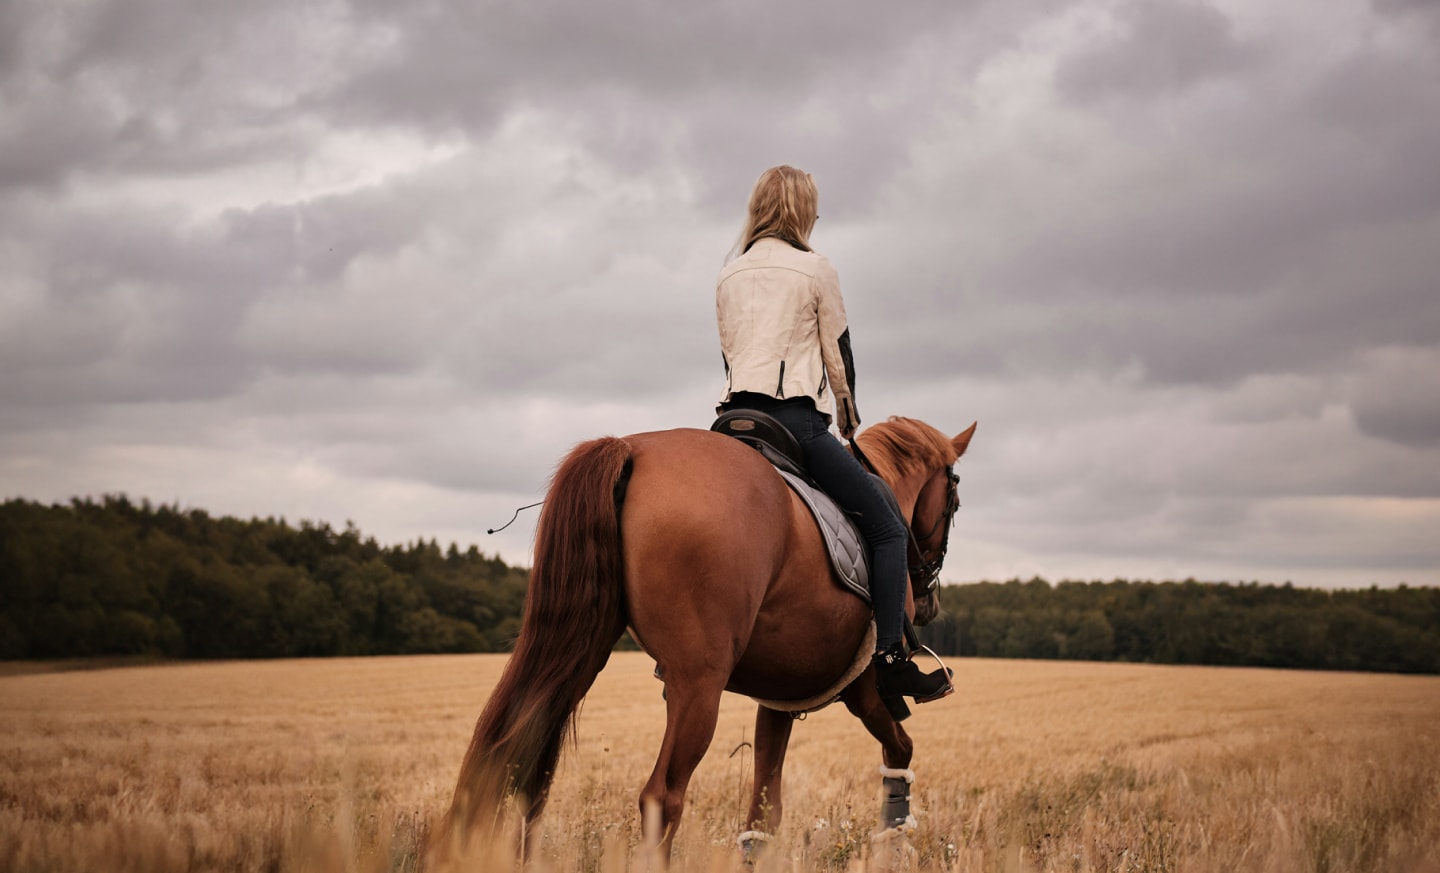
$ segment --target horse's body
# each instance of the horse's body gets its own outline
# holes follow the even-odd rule
[[[641,805],[658,808],[660,831],[646,834],[668,846],[680,818],[687,784],[713,737],[722,690],[768,700],[806,700],[831,690],[855,660],[872,618],[869,605],[836,585],[816,524],[805,506],[759,453],[735,439],[699,430],[674,430],[590,441],[573,450],[556,470],[537,529],[535,557],[522,627],[513,656],[475,728],[447,823],[455,840],[475,826],[490,828],[500,800],[513,791],[527,820],[540,814],[563,741],[577,708],[626,626],[659,666],[666,689],[667,727],[654,771],[641,792]],[[942,550],[954,501],[949,469],[967,446],[974,427],[952,439],[919,422],[898,418],[865,431],[859,442],[892,488],[924,554]],[[774,828],[781,814],[780,773],[793,719],[791,714],[760,707],[755,730],[755,790],[748,821],[758,832]],[[873,671],[867,669],[840,697],[881,743],[886,767],[908,768],[912,744],[876,693]],[[917,592],[923,619],[935,613],[934,591]]]

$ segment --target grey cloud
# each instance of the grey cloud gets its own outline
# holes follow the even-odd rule
[[[1421,385],[1404,386],[1400,393],[1407,396],[1395,397],[1382,394],[1366,397],[1359,401],[1355,410],[1358,425],[1367,433],[1404,444],[1425,447],[1440,445],[1440,408],[1436,404],[1440,397],[1432,378],[1428,379],[1432,384],[1423,384],[1428,377],[1422,375],[1419,379]]]
[[[1380,13],[1397,18],[1408,23],[1417,21],[1434,29],[1440,26],[1440,10],[1431,0],[1371,0],[1371,6]]]
[[[7,78],[23,65],[26,49],[32,40],[26,38],[30,20],[26,10],[17,3],[0,4],[0,77]]]
[[[858,213],[905,158],[909,134],[929,116],[928,93],[906,77],[909,58],[924,57],[930,67],[919,75],[936,75],[935,64],[963,72],[976,70],[1038,11],[980,4],[919,3],[894,7],[800,6],[751,2],[652,9],[543,3],[496,9],[367,3],[360,21],[387,36],[355,76],[313,99],[316,106],[359,124],[409,124],[486,139],[509,113],[550,112],[566,120],[569,135],[626,174],[644,174],[663,164],[691,177],[703,207],[716,215],[738,215],[749,186],[761,169],[783,161],[803,166],[822,177],[832,218]]]
[[[341,438],[325,443],[320,456],[336,469],[362,476],[424,482],[443,489],[480,492],[540,493],[552,468],[569,446],[555,435],[530,433],[507,426],[505,419],[492,416],[480,423],[454,413],[443,417],[419,419],[429,430],[403,435],[408,451],[396,452],[394,443],[358,443]],[[518,410],[511,410],[505,418],[514,416]]]
[[[443,7],[433,4],[356,3],[363,19],[386,31],[390,43],[372,68],[337,94],[343,103],[390,119],[407,116],[446,124],[461,121],[485,129],[493,122],[493,98],[498,93],[524,103],[560,90],[593,97],[619,88],[638,96],[690,100],[723,81],[725,91],[761,97],[774,94],[799,95],[834,68],[852,63],[878,67],[916,36],[917,27],[944,28],[967,8],[965,4],[920,3],[885,9],[825,4],[812,7],[751,2],[656,9],[541,2],[509,7]]]
[[[1197,386],[1155,387],[1129,380],[1101,378],[1079,370],[1066,377],[999,378],[963,377],[949,384],[900,387],[861,382],[861,414],[908,413],[953,430],[973,418],[979,420],[979,435],[962,467],[962,498],[977,536],[996,542],[1045,541],[1059,550],[1089,548],[1099,552],[1183,549],[1185,554],[1205,554],[1204,541],[1214,540],[1217,552],[1251,536],[1245,508],[1275,501],[1301,506],[1327,501],[1355,505],[1356,523],[1380,531],[1393,525],[1385,516],[1364,516],[1364,500],[1403,498],[1421,508],[1440,497],[1440,466],[1428,460],[1434,451],[1373,440],[1356,428],[1344,408],[1348,389],[1342,379],[1315,376],[1259,379],[1231,390]],[[1193,514],[1220,505],[1234,508],[1229,518],[1212,518],[1202,526]]]
[[[50,20],[52,26],[63,22],[66,40],[54,60],[54,67],[70,76],[95,65],[128,68],[141,65],[147,57],[161,61],[163,69],[178,61],[178,70],[195,70],[203,58],[232,43],[237,27],[258,17],[263,20],[277,4],[260,2],[245,10],[233,7],[205,9],[176,0],[130,0],[124,3],[102,2],[65,14],[56,14]],[[164,46],[164,51],[157,59],[156,46]]]
[[[1432,346],[1428,348],[1392,348],[1379,350],[1369,355],[1350,392],[1350,400],[1357,426],[1369,435],[1404,445],[1420,448],[1440,447],[1440,347]]]
[[[1432,301],[1440,253],[1428,238],[1440,214],[1440,176],[1419,171],[1422,153],[1440,153],[1440,92],[1425,86],[1436,58],[1403,44],[1381,59],[1343,62],[1342,68],[1304,77],[1268,102],[1166,103],[1169,133],[1149,126],[1100,128],[1098,141],[1018,137],[1009,152],[983,153],[998,169],[962,164],[930,175],[931,189],[908,192],[927,205],[927,219],[941,228],[887,244],[890,262],[861,266],[861,287],[883,292],[883,302],[856,301],[858,351],[868,324],[883,324],[881,367],[913,378],[932,368],[1018,373],[1088,367],[1115,374],[1136,363],[1148,379],[1161,383],[1230,384],[1254,374],[1342,368],[1357,351],[1374,345],[1431,343],[1440,333],[1440,309]],[[906,263],[906,282],[896,284],[886,276],[896,258]],[[959,129],[984,138],[987,118],[982,114]],[[990,236],[1008,242],[1000,255],[984,251]],[[1359,84],[1344,71],[1358,63],[1366,73]],[[1073,161],[1057,161],[1046,151],[1073,152]],[[983,223],[971,218],[968,210],[983,210]]]
[[[246,210],[231,210],[222,217],[224,245],[241,250],[247,257],[267,257],[277,280],[288,272],[298,281],[325,282],[336,280],[361,257],[384,260],[422,236],[433,221],[430,210],[434,206],[424,199],[433,193],[415,180],[395,180],[383,185],[296,203],[274,204]]]
[[[1327,404],[1335,401],[1337,391],[1334,378],[1284,374],[1274,375],[1268,374],[1244,380],[1227,393],[1217,398],[1211,407],[1216,421],[1225,424],[1258,424],[1297,418],[1318,419]]]
[[[19,98],[10,92],[16,89],[0,89],[0,155],[0,190],[50,186],[61,180],[71,168],[92,161],[103,152],[108,140],[106,124],[97,117],[100,108],[59,88],[33,88]]]
[[[310,21],[284,3],[199,5],[170,0],[139,0],[135,2],[102,2],[81,7],[29,4],[7,7],[16,31],[25,35],[24,50],[6,56],[5,80],[0,86],[0,187],[52,187],[81,174],[200,172],[280,153],[303,154],[290,108],[312,65],[301,45],[323,22]]]
[[[1367,584],[1371,579],[1331,571],[1345,566],[1388,577],[1403,570],[1411,582],[1435,577],[1434,550],[1419,546],[1426,509],[1440,492],[1440,473],[1420,475],[1425,455],[1362,439],[1340,419],[1294,419],[1274,425],[1216,428],[1206,423],[1193,390],[1190,403],[1151,397],[1154,414],[1109,416],[1109,405],[1093,402],[1090,416],[1018,433],[1005,434],[1006,418],[980,415],[992,441],[962,468],[965,534],[1028,552],[1025,543],[1041,539],[1055,551],[1054,571],[1074,575],[1077,564],[1108,566],[1107,574],[1125,574],[1115,555],[1145,556],[1142,565],[1177,567],[1182,574],[1216,579],[1214,567],[1242,568],[1248,577],[1277,582],[1276,572],[1303,584],[1315,584],[1322,575],[1332,584]],[[1401,494],[1414,499],[1415,510],[1399,516],[1375,508]],[[1028,403],[1046,406],[1049,395],[1025,397]]]
[[[122,213],[101,213],[61,220],[52,215],[37,219],[28,230],[48,232],[48,240],[33,247],[30,276],[9,275],[12,282],[24,281],[46,289],[45,298],[9,313],[3,358],[25,378],[6,381],[4,390],[9,401],[45,405],[112,400],[203,396],[232,389],[239,374],[224,354],[228,325],[245,305],[225,267],[243,268],[244,264],[199,255],[205,244],[176,231],[165,216],[132,209]]]
[[[718,366],[718,354],[696,339],[714,335],[713,306],[695,305],[712,276],[694,276],[696,288],[665,289],[663,294],[625,293],[627,274],[598,276],[595,284],[496,299],[491,296],[478,306],[466,327],[451,334],[447,362],[458,381],[486,395],[522,396],[538,392],[548,396],[593,402],[613,397],[632,400],[669,391]]]
[[[688,165],[706,169],[700,180],[703,207],[715,215],[734,217],[737,232],[749,191],[761,171],[776,164],[789,163],[814,174],[820,191],[822,222],[842,222],[867,212],[881,187],[906,161],[907,132],[925,117],[924,107],[903,105],[884,108],[869,106],[842,89],[825,98],[815,98],[813,109],[834,119],[832,123],[807,125],[796,119],[791,101],[764,98],[743,107],[695,114],[690,120],[681,148]]]
[[[435,325],[426,315],[436,289],[403,287],[351,291],[357,259],[383,265],[434,230],[436,206],[463,200],[473,192],[447,191],[442,178],[391,179],[380,185],[296,203],[230,209],[200,221],[179,208],[144,207],[128,202],[82,207],[65,203],[12,205],[5,212],[11,237],[31,240],[26,263],[11,263],[10,279],[45,289],[45,297],[31,306],[15,308],[0,331],[10,336],[0,354],[28,373],[24,383],[6,383],[12,401],[23,390],[31,403],[77,402],[82,398],[127,401],[222,395],[235,391],[263,367],[331,369],[365,374],[418,366],[427,341],[416,332]],[[478,258],[488,243],[483,233],[466,246]]]
[[[1084,101],[1114,96],[1133,96],[1146,98],[1186,91],[1212,79],[1233,77],[1261,59],[1260,51],[1235,39],[1229,22],[1221,11],[1203,2],[1156,3],[1132,0],[1119,8],[1119,32],[1110,43],[1070,56],[1055,73],[1060,92],[1072,100]]]
[[[385,298],[298,290],[261,300],[247,312],[245,320],[234,329],[237,354],[252,372],[266,371],[288,376],[307,374],[338,374],[358,381],[370,377],[411,373],[424,367],[431,321],[414,316],[414,302],[395,297]]]

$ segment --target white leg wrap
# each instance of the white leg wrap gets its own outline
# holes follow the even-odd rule
[[[889,778],[897,778],[904,779],[907,784],[912,784],[915,780],[915,775],[913,771],[908,769],[892,769],[882,765],[879,769],[879,773],[882,777]]]
[[[774,838],[770,834],[756,830],[751,830],[743,833],[737,837],[737,842],[743,850],[752,846],[756,843],[767,842]]]

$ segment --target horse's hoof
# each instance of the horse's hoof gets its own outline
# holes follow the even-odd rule
[[[908,825],[899,827],[888,827],[872,836],[869,868],[873,871],[890,871],[913,870],[918,859],[918,855],[910,839],[911,832],[915,829],[914,819],[910,817]]]
[[[902,838],[906,838],[917,829],[918,823],[914,816],[906,814],[906,818],[885,823],[884,828],[871,835],[872,842],[883,843]]]
[[[742,863],[748,868],[753,867],[762,853],[767,842],[771,839],[771,835],[758,831],[748,831],[739,837],[737,841],[742,853]]]

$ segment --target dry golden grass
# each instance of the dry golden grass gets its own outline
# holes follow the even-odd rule
[[[878,817],[879,748],[839,705],[813,715],[796,727],[785,771],[785,823],[760,872],[861,869],[899,860],[929,871],[1440,871],[1440,678],[1079,663],[962,660],[957,696],[917,709],[906,726],[915,740],[917,829],[906,855],[871,849],[868,836]],[[496,655],[157,666],[0,676],[0,871],[414,870],[418,841],[445,808],[475,718],[505,661]],[[539,871],[621,871],[643,867],[636,801],[663,733],[663,703],[644,654],[615,655],[586,702],[576,746],[565,755],[540,832],[531,835],[532,863]],[[727,695],[712,750],[695,776],[675,855],[676,870],[732,870],[748,792],[753,704]],[[479,865],[492,871],[516,866],[504,856]]]

